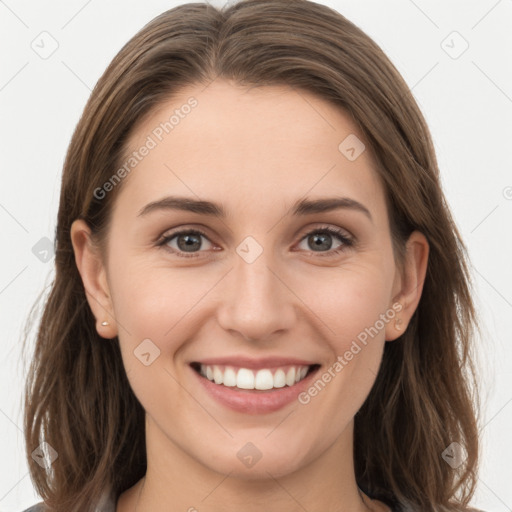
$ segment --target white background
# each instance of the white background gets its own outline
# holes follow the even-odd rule
[[[512,510],[512,436],[512,347],[509,322],[512,315],[512,187],[512,0],[452,1],[400,0],[320,1],[336,9],[365,31],[383,48],[409,84],[430,126],[435,143],[445,192],[472,259],[477,302],[485,328],[483,339],[479,341],[483,410],[481,471],[474,505],[487,511],[503,512]],[[0,158],[0,229],[2,240],[0,258],[0,319],[3,326],[0,365],[0,512],[22,510],[40,500],[33,490],[24,456],[21,397],[26,372],[20,353],[22,327],[31,305],[52,275],[53,258],[44,264],[31,250],[44,236],[53,241],[63,160],[73,130],[94,84],[117,52],[143,25],[160,13],[184,2],[156,0],[113,2],[94,0],[45,1],[0,0]],[[57,51],[44,60],[30,46],[46,30],[58,43]],[[470,47],[457,58],[452,58],[464,42],[452,32],[457,31]]]

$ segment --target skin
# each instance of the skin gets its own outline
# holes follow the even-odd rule
[[[71,232],[76,261],[100,335],[108,340],[118,335],[124,364],[131,386],[146,412],[147,476],[119,497],[116,512],[141,511],[255,511],[292,512],[299,508],[337,512],[388,511],[388,507],[359,493],[354,474],[353,451],[353,419],[373,386],[386,342],[392,342],[404,331],[420,299],[428,258],[428,244],[422,233],[414,232],[409,239],[403,268],[394,259],[383,188],[377,176],[369,147],[354,161],[349,161],[337,148],[350,133],[364,139],[348,115],[312,94],[279,86],[248,89],[217,78],[209,86],[191,85],[153,112],[129,139],[130,150],[137,150],[158,125],[194,95],[199,104],[126,176],[115,202],[106,255],[100,254],[90,242],[90,230],[82,220],[74,221]],[[292,403],[273,413],[253,415],[233,411],[216,402],[203,390],[188,363],[206,358],[240,354],[252,357],[285,355],[322,363],[319,376],[349,349],[356,336],[398,302],[402,305],[399,330],[392,319],[308,404]],[[138,212],[150,202],[172,194],[221,203],[229,214],[223,220],[191,212],[160,210],[138,218]],[[373,220],[356,210],[342,209],[300,217],[289,214],[297,199],[331,197],[335,194],[355,199],[367,207]],[[159,238],[175,229],[199,228],[208,235],[195,245],[192,259],[181,257],[156,245]],[[332,251],[343,244],[333,235],[326,235],[333,248],[315,247],[306,234],[325,225],[340,229],[357,243],[336,254]],[[132,352],[148,337],[160,350],[160,356],[146,367]],[[248,235],[254,238],[264,251],[250,264],[235,251]],[[249,441],[263,454],[260,460],[250,468],[241,463],[236,453]],[[177,251],[185,245],[182,235],[166,243]]]

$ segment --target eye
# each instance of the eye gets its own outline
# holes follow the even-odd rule
[[[197,229],[188,229],[172,233],[162,238],[162,240],[156,244],[158,245],[167,248],[172,252],[176,254],[180,257],[190,258],[191,257],[196,257],[195,250],[200,248],[202,246],[201,237],[207,238],[207,235],[203,232]],[[175,237],[178,247],[172,247],[170,243]]]
[[[354,245],[354,240],[345,234],[347,233],[340,229],[326,226],[309,231],[302,239],[301,242],[305,241],[315,248],[325,248],[325,250],[319,251],[327,254],[319,254],[320,257],[333,256],[346,250]],[[332,244],[330,240],[333,237],[337,238],[341,243],[337,248],[331,250]],[[319,252],[314,250],[311,252]]]
[[[319,254],[320,257],[333,256],[353,246],[355,241],[350,237],[346,235],[346,232],[338,228],[333,228],[328,226],[324,226],[310,231],[301,239],[301,242],[305,241],[311,243],[311,246],[315,249],[321,248],[326,250],[319,251],[308,249],[304,249],[312,252],[323,252],[327,254]],[[168,234],[161,239],[156,246],[163,247],[179,257],[189,258],[198,256],[199,249],[202,247],[201,237],[205,238],[211,244],[207,236],[203,231],[196,229],[187,229]],[[329,239],[333,237],[337,238],[341,243],[337,248],[331,250],[332,243]],[[175,238],[177,246],[171,246]]]

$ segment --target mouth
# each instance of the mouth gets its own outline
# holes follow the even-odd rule
[[[212,364],[205,364],[198,362],[193,362],[189,365],[199,376],[217,385],[239,391],[260,392],[275,392],[275,390],[282,388],[292,387],[307,378],[314,373],[320,368],[320,364],[300,365],[285,365],[277,367],[253,369],[228,365]]]

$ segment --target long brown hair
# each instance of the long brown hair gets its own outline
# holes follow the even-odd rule
[[[190,3],[168,10],[151,21],[122,48],[96,84],[73,135],[64,164],[55,245],[55,278],[45,303],[26,384],[24,418],[26,454],[33,483],[47,505],[57,512],[87,510],[110,485],[117,496],[142,478],[146,470],[144,411],[127,381],[117,338],[108,343],[98,335],[76,264],[69,229],[75,218],[85,219],[99,243],[107,240],[110,214],[121,183],[99,200],[93,192],[107,182],[123,162],[128,137],[145,117],[185,85],[208,84],[219,76],[247,86],[286,85],[315,94],[348,112],[361,131],[375,158],[385,191],[395,254],[400,261],[409,233],[419,229],[430,243],[429,263],[421,300],[405,333],[395,342],[385,344],[382,364],[374,386],[355,419],[354,453],[356,481],[371,497],[386,499],[421,512],[466,509],[475,490],[478,455],[478,398],[472,339],[478,324],[472,299],[467,253],[441,190],[438,167],[429,129],[407,85],[385,54],[363,31],[329,7],[306,0],[243,0],[220,11],[205,3]],[[43,440],[59,454],[47,472],[30,456]],[[441,455],[453,442],[462,446],[468,457],[454,469]]]

